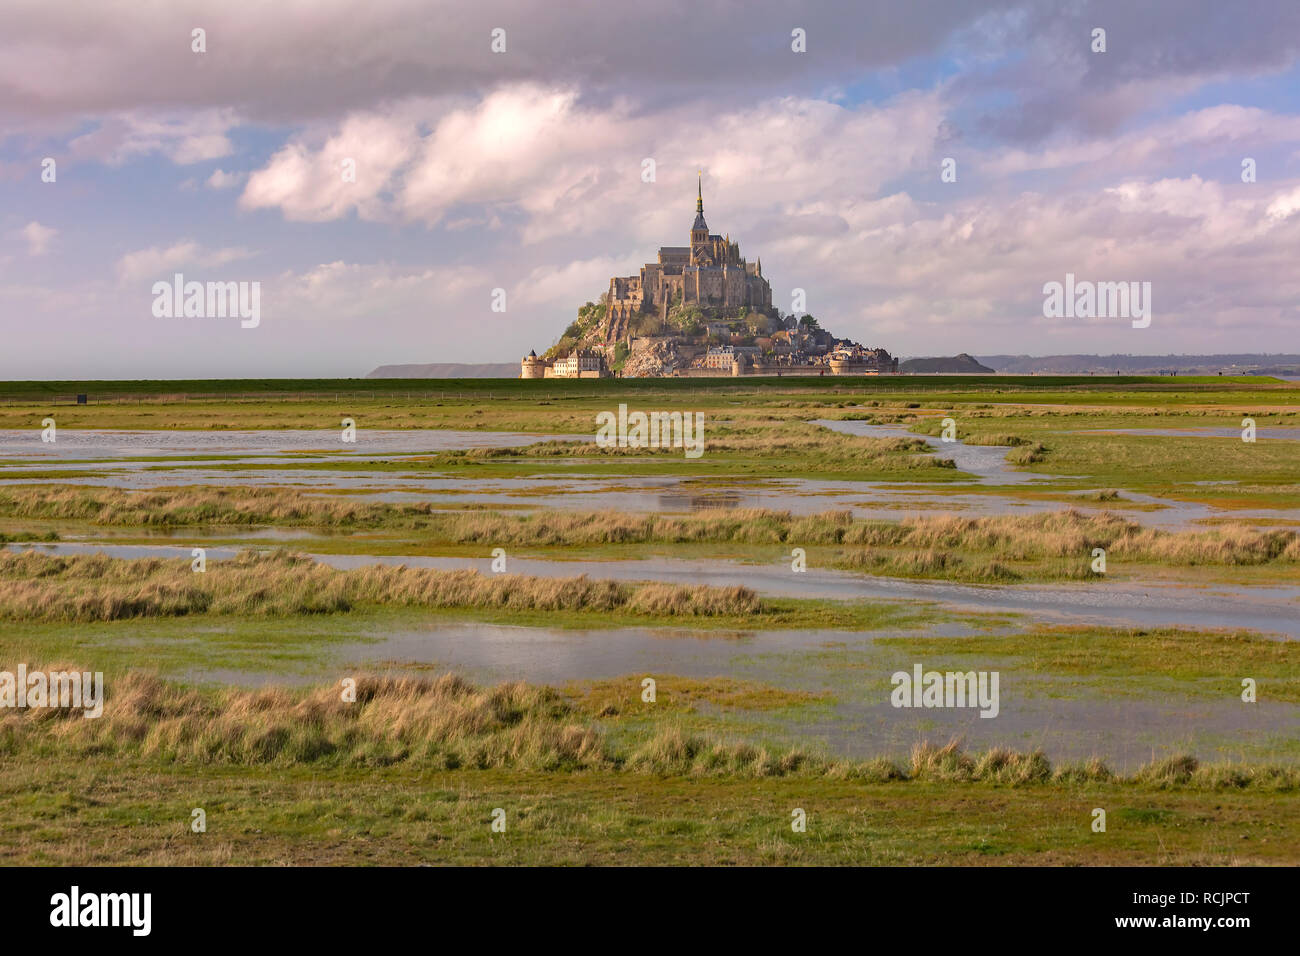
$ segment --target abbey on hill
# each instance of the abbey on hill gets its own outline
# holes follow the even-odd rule
[[[531,351],[521,362],[522,378],[691,375],[794,374],[876,374],[897,372],[897,362],[884,349],[870,349],[827,333],[811,315],[785,317],[772,304],[772,290],[762,271],[761,258],[748,263],[729,235],[711,234],[703,212],[702,183],[697,185],[696,208],[687,246],[661,246],[655,262],[644,264],[637,275],[611,278],[598,303],[586,303],[558,343],[540,357]]]

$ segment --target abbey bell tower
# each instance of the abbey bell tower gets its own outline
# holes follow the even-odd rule
[[[701,173],[697,185],[695,217],[689,233],[689,245],[659,247],[657,261],[646,263],[637,275],[611,278],[606,299],[608,315],[618,321],[614,338],[623,337],[634,316],[659,314],[661,327],[668,323],[669,310],[678,305],[706,310],[705,318],[718,318],[723,310],[736,311],[744,307],[753,312],[771,312],[771,286],[762,274],[761,265],[747,262],[741,255],[739,244],[732,241],[730,235],[711,234],[704,216]]]
[[[693,264],[701,264],[701,260],[709,258],[709,236],[708,227],[704,217],[702,198],[702,175],[697,184],[697,203],[695,219],[690,232],[690,240],[691,258]]]

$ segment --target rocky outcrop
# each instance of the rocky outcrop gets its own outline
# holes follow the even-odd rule
[[[623,377],[661,377],[670,375],[684,364],[675,342],[666,340],[637,343],[638,347],[630,353],[622,370]]]

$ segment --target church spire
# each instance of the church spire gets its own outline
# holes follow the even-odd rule
[[[699,179],[697,182],[697,200],[696,215],[692,230],[693,232],[702,231],[707,235],[708,228],[704,218],[702,196],[702,170]]]

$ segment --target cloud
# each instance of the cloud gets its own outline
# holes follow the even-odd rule
[[[428,268],[412,269],[389,263],[351,263],[338,260],[318,265],[301,273],[284,273],[271,283],[268,298],[283,314],[315,324],[383,317],[450,317],[463,315],[472,300],[480,303],[474,311],[487,311],[493,281],[487,273],[475,267]]]
[[[168,279],[173,272],[185,268],[213,268],[250,257],[252,253],[243,248],[206,249],[193,240],[183,240],[165,248],[156,246],[127,253],[120,258],[116,265],[116,274],[119,281],[125,283],[144,280],[157,281]]]
[[[1300,116],[1290,116],[1258,108],[1228,104],[1197,110],[1149,124],[1114,137],[1083,138],[1074,136],[1059,138],[1040,150],[1002,149],[985,151],[979,160],[980,171],[993,175],[1009,175],[1031,171],[1055,170],[1086,166],[1089,176],[1132,174],[1140,170],[1161,168],[1182,161],[1230,153],[1239,158],[1277,144],[1300,142]]]
[[[1077,351],[1114,350],[1143,353],[1223,348],[1225,334],[1240,351],[1269,351],[1294,334],[1300,279],[1286,264],[1300,255],[1300,216],[1278,217],[1271,213],[1300,202],[1300,183],[1290,182],[1271,187],[1226,185],[1194,177],[1130,181],[1099,192],[1023,193],[1008,200],[977,197],[950,203],[907,203],[905,214],[861,222],[852,215],[853,241],[826,247],[820,257],[797,237],[778,244],[770,261],[814,261],[808,308],[819,315],[821,302],[860,303],[831,327],[882,341],[909,335],[914,352],[925,348],[919,328],[943,329],[945,349],[973,351],[1012,348],[1027,340],[1038,353],[1058,341]],[[1062,280],[1067,272],[1095,281],[1151,281],[1156,314],[1150,330],[1134,331],[1114,320],[1046,320],[1041,314],[1043,283]],[[854,269],[854,263],[870,263],[869,274]]]
[[[8,0],[0,9],[0,113],[24,122],[115,113],[147,106],[160,112],[233,108],[262,124],[328,119],[402,99],[471,95],[499,85],[563,83],[612,97],[655,88],[678,100],[703,99],[733,104],[790,93],[808,94],[845,81],[845,75],[889,68],[936,51],[953,32],[989,13],[1022,5],[1014,0],[910,0],[903,11],[892,4],[848,5],[839,0],[805,0],[796,13],[782,0],[748,0],[741,14],[735,4],[676,0],[612,7],[604,0],[575,0],[543,6],[529,0],[485,0],[472,4],[418,0],[319,0],[294,5],[291,24],[280,9],[250,0],[178,0],[152,5],[116,0],[69,6],[34,0]],[[189,32],[198,24],[207,31],[207,53],[192,53]],[[495,55],[488,49],[492,29],[507,30],[507,52]],[[791,52],[791,31],[795,26],[807,31],[809,53]],[[67,58],[76,69],[50,70],[49,64]]]
[[[515,284],[517,291],[510,302],[525,309],[552,310],[561,315],[574,311],[580,303],[597,300],[600,294],[606,291],[610,277],[622,274],[643,250],[630,250],[622,256],[604,256],[570,262],[559,266],[547,265],[535,268]]]
[[[911,0],[907,3],[846,4],[839,0],[807,0],[794,11],[783,0],[748,0],[741,15],[735,3],[674,0],[612,7],[604,0],[577,0],[541,6],[528,0],[483,0],[472,5],[403,0],[325,0],[295,5],[292,33],[277,8],[252,1],[179,0],[160,6],[120,0],[61,6],[38,0],[11,0],[0,6],[0,116],[11,130],[144,110],[163,115],[230,109],[262,126],[329,121],[406,99],[472,96],[501,85],[568,85],[596,104],[633,96],[658,109],[668,103],[709,102],[726,109],[783,95],[837,98],[866,79],[920,63],[935,76],[951,75],[943,63],[962,67],[954,92],[972,101],[969,130],[1025,146],[1067,129],[1089,136],[1111,134],[1148,109],[1226,77],[1277,74],[1293,66],[1300,51],[1300,8],[1291,0],[1257,0],[1239,15],[1228,14],[1217,0]],[[207,53],[190,51],[190,30],[200,22],[208,33]],[[1090,52],[1091,30],[1102,24],[1109,34],[1106,54]],[[807,32],[808,53],[792,53],[790,33],[795,26]],[[490,30],[507,29],[507,52],[489,52]],[[76,63],[76,69],[49,70],[60,59]],[[208,154],[219,147],[215,139],[195,149]]]
[[[113,115],[101,119],[94,129],[70,140],[68,149],[73,158],[119,165],[129,160],[153,153],[162,154],[176,164],[185,165],[224,157],[233,153],[234,147],[227,135],[238,123],[234,112],[222,109],[181,116],[160,116],[137,111]]]
[[[221,190],[234,187],[246,178],[247,173],[232,172],[228,173],[218,167],[205,182],[209,188]]]
[[[1300,188],[1279,195],[1269,203],[1266,213],[1270,219],[1283,220],[1300,211]]]
[[[58,230],[52,227],[47,227],[36,221],[31,221],[17,234],[27,242],[29,256],[42,256],[48,251],[51,244],[58,234]]]
[[[866,105],[850,108],[825,101],[787,97],[727,112],[691,104],[663,113],[646,113],[621,100],[602,108],[582,104],[575,90],[527,85],[494,90],[473,103],[410,102],[382,112],[351,115],[337,127],[290,143],[251,175],[240,202],[247,209],[276,208],[289,220],[326,221],[356,213],[362,219],[437,225],[457,211],[480,206],[483,219],[500,216],[516,222],[524,243],[592,233],[613,227],[632,228],[645,240],[677,232],[684,207],[690,208],[696,169],[705,168],[710,200],[724,194],[729,207],[784,217],[818,211],[800,208],[800,197],[834,195],[849,201],[870,199],[882,183],[929,157],[942,130],[942,105],[938,94],[906,93],[879,108]],[[356,182],[343,182],[339,166],[346,157],[356,161]],[[654,183],[641,178],[647,157],[657,164]]]
[[[292,141],[273,155],[265,168],[252,172],[239,202],[243,209],[279,208],[288,220],[325,221],[342,217],[355,210],[362,218],[383,219],[389,216],[386,198],[394,174],[410,160],[419,138],[419,126],[423,114],[436,108],[422,101],[415,101],[379,114],[359,114],[347,117],[334,131],[317,130],[304,139]]]
[[[1091,138],[1115,135],[1131,121],[1209,85],[1233,77],[1267,76],[1293,68],[1300,53],[1300,7],[1289,0],[1269,0],[1252,5],[1248,15],[1229,16],[1215,0],[1085,0],[1065,5],[1056,0],[1023,0],[1003,13],[991,14],[976,23],[985,29],[966,31],[971,39],[988,41],[998,55],[964,72],[953,84],[954,96],[971,102],[974,118],[966,125],[995,141],[1033,145],[1065,131]],[[1091,52],[1092,31],[1099,26],[1106,30],[1106,52]]]

